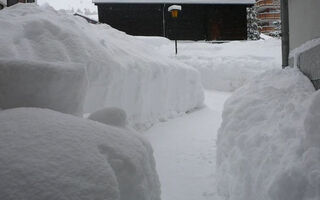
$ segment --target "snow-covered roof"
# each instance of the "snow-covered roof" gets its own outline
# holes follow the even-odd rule
[[[255,2],[255,0],[93,0],[93,3],[165,3],[184,4],[254,4]]]
[[[182,7],[179,5],[173,5],[169,7],[168,10],[170,12],[173,10],[182,10]]]

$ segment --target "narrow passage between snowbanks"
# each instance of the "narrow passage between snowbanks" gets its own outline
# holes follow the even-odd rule
[[[157,170],[160,178],[162,190],[162,200],[200,200],[215,199],[216,193],[215,188],[215,178],[216,146],[217,131],[221,122],[221,115],[224,103],[231,93],[212,91],[206,91],[206,103],[207,107],[188,114],[179,118],[171,120],[167,122],[157,124],[146,132],[146,135],[153,147],[157,166]]]

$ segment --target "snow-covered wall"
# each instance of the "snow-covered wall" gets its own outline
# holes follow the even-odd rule
[[[290,51],[300,46],[306,42],[320,37],[320,22],[319,24],[320,14],[319,10],[320,4],[320,0],[303,0],[305,1],[297,0],[289,0],[289,21]]]
[[[320,73],[319,69],[320,63],[320,22],[319,24],[320,14],[319,10],[320,4],[320,0],[307,0],[303,1],[297,0],[288,0],[289,12],[289,44],[290,48],[289,65],[299,67],[303,73],[307,75],[313,83],[316,89],[320,89]]]
[[[117,107],[122,109],[127,113],[129,122],[136,127],[146,127],[160,119],[165,119],[201,106],[203,102],[203,94],[199,72],[193,68],[174,60],[160,55],[144,41],[135,38],[118,31],[105,24],[96,25],[88,24],[83,18],[67,15],[46,7],[41,7],[31,4],[20,4],[5,9],[0,12],[0,27],[7,27],[0,29],[0,58],[50,62],[54,63],[58,62],[66,65],[78,63],[85,66],[87,70],[89,85],[84,106],[85,112],[93,112],[104,107]]]
[[[320,200],[320,116],[320,93],[315,91],[309,79],[296,69],[287,69],[285,70],[273,70],[259,76],[234,93],[232,97],[226,102],[223,113],[223,122],[219,130],[217,145],[217,163],[218,191],[220,195],[229,200]]]
[[[320,73],[319,69],[320,63],[320,37],[306,42],[300,46],[290,51],[289,60],[289,65],[293,67],[297,67],[307,76],[308,76],[314,85],[316,89],[320,89]]]

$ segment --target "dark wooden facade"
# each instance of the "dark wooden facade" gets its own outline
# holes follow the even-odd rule
[[[179,13],[178,19],[173,19],[167,9],[173,4],[145,3],[97,3],[100,22],[108,24],[115,28],[125,32],[130,35],[151,36],[164,36],[170,39],[187,40],[243,40],[247,39],[247,27],[246,8],[251,5],[237,4],[178,4],[182,6],[182,12]]]
[[[36,1],[34,0],[7,0],[7,5],[8,7],[18,3],[33,3]]]

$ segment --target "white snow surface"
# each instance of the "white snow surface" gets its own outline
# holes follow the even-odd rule
[[[170,120],[165,122],[159,123],[147,130],[145,134],[150,141],[154,149],[154,154],[157,165],[157,169],[161,183],[161,188],[162,200],[216,200],[217,196],[216,189],[216,176],[215,171],[216,167],[216,145],[217,131],[222,120],[221,116],[224,103],[231,93],[215,91],[205,91],[206,97],[205,103],[207,106],[203,108],[187,114],[178,118]]]
[[[157,44],[157,50],[159,50],[165,55],[174,58],[199,70],[202,77],[202,83],[205,89],[211,89],[221,91],[233,91],[244,85],[247,81],[260,74],[268,70],[278,68],[281,66],[281,40],[269,37],[264,40],[254,41],[237,41],[222,43],[222,44],[206,42],[192,42],[178,41],[178,55],[174,56],[174,42],[156,37],[152,38],[141,37],[142,40],[151,42]]]
[[[92,0],[53,0],[37,0],[37,3],[40,5],[48,4],[53,7],[57,10],[62,10],[60,9],[68,10],[72,10],[72,9],[76,11],[79,9],[79,10],[84,11],[85,9],[89,9],[91,12],[96,11],[97,11],[97,8],[92,1]]]
[[[109,126],[89,120],[40,108],[18,108],[0,111],[0,199],[13,199],[52,200],[56,199],[81,200],[93,199],[98,200],[160,200],[160,185],[156,171],[151,146],[140,134],[130,131]]]
[[[19,4],[2,10],[0,14],[0,27],[7,27],[0,30],[0,58],[4,58],[57,63],[63,63],[67,66],[71,63],[79,63],[79,67],[85,64],[89,83],[83,110],[88,114],[106,107],[117,107],[124,110],[127,114],[129,123],[137,128],[144,128],[149,126],[160,119],[167,119],[201,106],[203,102],[203,91],[199,72],[193,68],[175,60],[163,56],[157,52],[151,44],[116,30],[105,24],[95,25],[89,24],[83,19],[58,12],[48,7],[39,7],[33,4]]]
[[[217,162],[218,194],[227,200],[320,200],[320,137],[319,133],[320,125],[320,92],[315,92],[312,83],[298,69],[288,69],[284,70],[271,70],[255,78],[236,92],[226,101],[223,113],[223,121],[218,133],[217,150]]]
[[[93,3],[171,3],[190,4],[254,4],[255,2],[255,0],[93,0]]]
[[[4,109],[19,107],[37,107],[48,108],[70,114],[82,116],[83,106],[88,83],[85,66],[78,63],[70,63],[48,62],[41,61],[4,59],[0,58],[0,107]]]
[[[171,12],[173,10],[177,10],[181,11],[182,9],[183,8],[179,5],[173,5],[169,7],[168,6],[168,11]]]

